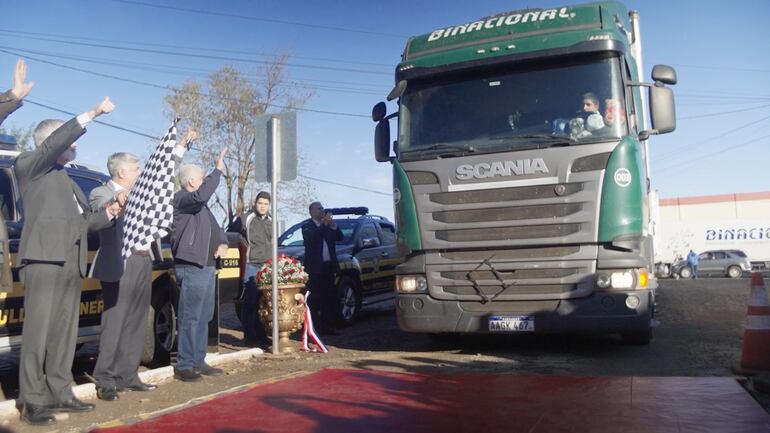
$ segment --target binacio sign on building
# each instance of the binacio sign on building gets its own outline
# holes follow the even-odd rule
[[[427,40],[429,42],[435,41],[444,38],[484,30],[490,30],[495,28],[515,26],[519,24],[547,21],[565,20],[574,18],[576,14],[564,7],[559,9],[555,9],[539,10],[520,12],[491,17],[487,19],[436,30],[430,33]]]
[[[770,227],[739,228],[729,227],[725,227],[721,228],[707,228],[705,231],[705,241],[722,241],[747,240],[770,241]]]

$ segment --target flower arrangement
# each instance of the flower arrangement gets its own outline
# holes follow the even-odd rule
[[[301,262],[295,257],[280,254],[278,257],[278,284],[306,284],[308,280],[308,275],[305,271]],[[268,259],[261,266],[257,274],[256,281],[259,286],[267,286],[272,285],[272,260]]]

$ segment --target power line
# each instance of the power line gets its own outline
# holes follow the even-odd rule
[[[60,42],[60,39],[43,39],[40,37],[49,38],[65,38],[79,40],[86,40],[92,42],[113,43],[141,46],[200,51],[249,55],[257,55],[257,53],[251,51],[227,49],[223,48],[210,48],[198,46],[163,44],[122,40],[107,39],[50,33],[34,32],[6,29],[0,29],[0,33],[7,36],[25,39]],[[354,64],[370,66],[393,67],[394,65],[385,63],[369,62],[357,60],[341,59],[318,57],[298,56],[291,54],[292,58],[317,61]],[[37,37],[28,37],[30,36],[39,36]]]
[[[268,65],[273,63],[269,61],[238,57],[232,57],[213,55],[190,53],[183,53],[170,51],[131,47],[125,47],[114,45],[85,42],[67,41],[48,38],[39,38],[27,37],[30,39],[96,48],[100,48],[154,54],[195,58],[213,60],[228,61]],[[294,63],[287,63],[287,66],[299,68],[317,69],[341,72],[348,72],[377,75],[391,75],[391,73],[370,70],[343,68],[330,66],[306,64]]]
[[[766,69],[741,68],[735,67],[710,66],[684,64],[680,64],[675,66],[678,68],[680,67],[689,68],[716,70],[738,71],[745,72],[749,72],[770,73],[770,70]],[[112,1],[118,1],[114,0]]]
[[[106,126],[112,128],[125,132],[151,139],[156,140],[161,138],[159,136],[155,136],[141,132],[128,128],[122,127],[111,123],[98,120],[93,120],[92,122]],[[35,101],[25,97],[24,102],[27,103],[45,108],[54,111],[74,117],[78,115],[78,114]]]
[[[770,107],[770,104],[764,105],[757,107],[753,107],[735,110],[704,114],[691,116],[680,117],[677,119],[684,120],[711,117],[742,112],[750,111]]]
[[[384,192],[330,180],[298,174],[297,176],[318,182],[376,194],[389,196],[392,194]],[[92,122],[132,134],[143,137],[155,140],[159,140],[160,136],[155,136],[132,129],[119,126],[111,123],[98,120],[93,120]],[[24,102],[74,117],[78,114],[25,98]],[[202,153],[206,153],[210,155],[217,155],[216,153],[193,146],[191,149]],[[243,160],[230,156],[225,158],[234,161],[240,162]]]
[[[308,23],[296,22],[284,20],[264,18],[220,12],[163,5],[130,0],[111,0],[115,2],[154,8],[178,11],[192,13],[253,21],[297,26],[335,31],[398,38],[403,39],[409,37],[404,35],[364,30],[335,26]]]
[[[62,68],[101,77],[164,90],[177,91],[184,93],[197,95],[205,97],[238,102],[243,102],[236,98],[230,98],[208,94],[203,92],[196,92],[184,91],[167,86],[129,78],[121,77],[115,75],[97,72],[45,60],[28,56],[23,56],[18,53],[6,50],[10,47],[0,46],[0,52],[17,57],[25,57],[28,59],[42,63]],[[305,108],[291,107],[270,103],[265,103],[265,107],[271,107],[283,109],[332,115],[352,117],[370,118],[369,115]],[[10,49],[16,49],[11,46]]]
[[[709,138],[703,141],[694,143],[687,144],[672,152],[662,155],[658,157],[664,159],[670,156],[681,153],[683,148],[691,147],[691,146],[704,144],[724,137],[730,134],[769,119],[770,119],[770,116],[766,116],[764,117],[747,123],[737,127],[729,130],[723,133]]]
[[[201,78],[209,78],[212,71],[198,68],[180,67],[171,65],[137,62],[114,61],[109,59],[95,57],[62,55],[50,52],[17,48],[13,48],[18,52],[68,60],[80,61],[111,66],[170,74],[180,76],[188,76],[192,75]],[[361,89],[327,86],[316,86],[298,83],[288,79],[286,83],[280,83],[276,86],[298,88],[312,90],[327,90],[327,91],[380,96],[385,92],[378,92]],[[258,78],[254,75],[244,73],[244,75],[254,81],[264,83],[268,81]]]
[[[770,135],[765,135],[736,145],[725,148],[713,153],[705,155],[700,156],[678,164],[674,166],[665,167],[659,170],[658,169],[658,173],[669,171],[673,169],[679,169],[682,167],[690,165],[698,161],[715,156],[719,155],[723,153],[746,145],[751,144],[764,139],[770,138]]]
[[[379,84],[369,83],[362,83],[351,81],[327,80],[323,80],[315,78],[307,78],[297,77],[292,81],[305,81],[317,83],[343,84],[347,86],[369,87],[370,88],[382,90],[385,86]],[[178,69],[199,70],[197,71],[210,72],[203,69],[172,65],[165,65],[171,68]],[[51,52],[36,51],[19,48],[13,48],[22,51],[35,52],[53,56],[55,54],[47,54]],[[142,65],[157,66],[157,63],[129,62]],[[147,44],[153,46],[172,47],[176,47],[175,45]],[[244,51],[222,50],[215,50],[218,52],[237,52],[241,53]],[[255,74],[247,74],[258,78],[259,78],[259,75]],[[7,31],[0,29],[0,34]],[[292,55],[291,55],[292,58],[302,58]],[[85,59],[88,56],[79,56]],[[15,35],[7,35],[10,36],[17,36]],[[388,91],[386,88],[384,91]],[[108,61],[108,59],[103,61]]]
[[[341,186],[351,188],[382,195],[391,196],[392,194],[388,192],[388,193],[371,189],[360,187],[354,187],[350,185],[342,183],[314,177],[302,175],[297,175],[305,178],[319,182]]]

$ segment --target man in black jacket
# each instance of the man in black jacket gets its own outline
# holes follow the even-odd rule
[[[309,205],[310,219],[303,223],[302,230],[305,250],[304,265],[309,277],[309,289],[311,290],[310,305],[313,322],[319,325],[319,332],[333,335],[337,333],[331,329],[337,310],[337,298],[335,284],[335,274],[338,268],[336,249],[336,242],[344,239],[341,231],[333,220],[333,215],[329,212],[325,212],[320,202],[314,202]]]
[[[174,219],[172,227],[172,251],[174,256],[177,279],[181,287],[178,309],[178,353],[174,376],[183,381],[196,381],[201,379],[201,375],[219,376],[223,371],[205,364],[208,330],[208,322],[213,318],[215,297],[215,259],[225,256],[228,246],[227,237],[206,204],[217,189],[224,166],[225,149],[220,153],[216,167],[205,179],[202,168],[195,165],[186,165],[181,167],[179,176],[182,189],[174,195]]]
[[[248,346],[255,346],[266,343],[267,337],[264,329],[257,319],[257,306],[260,296],[256,279],[257,274],[263,263],[272,257],[272,228],[273,220],[269,213],[271,197],[267,191],[260,191],[256,198],[253,211],[235,220],[230,230],[238,230],[248,243],[246,256],[248,260],[245,271],[244,280],[244,286],[242,294],[242,323],[244,331],[244,344]]]

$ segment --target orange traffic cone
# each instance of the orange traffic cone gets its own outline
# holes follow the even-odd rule
[[[768,300],[768,294],[761,274],[756,272],[752,274],[751,286],[744,337],[741,365],[736,371],[740,373],[755,373],[759,371],[770,371],[770,304]]]

